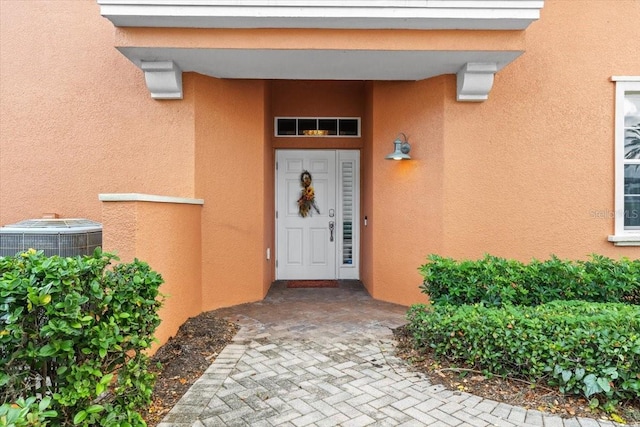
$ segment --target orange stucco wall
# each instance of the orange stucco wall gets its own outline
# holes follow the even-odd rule
[[[282,49],[344,49],[346,39],[350,49],[362,49],[403,50],[408,46],[416,50],[463,50],[467,49],[520,51],[524,45],[525,33],[518,31],[464,31],[442,30],[421,31],[417,30],[375,30],[277,29],[232,29],[174,28],[170,29],[158,28],[117,28],[116,33],[116,46],[121,47],[136,46],[157,47],[172,46],[190,48],[209,48],[240,49],[255,48]]]
[[[273,187],[271,166],[267,171],[265,153],[269,144],[265,142],[266,117],[265,117],[267,86],[265,81],[236,81],[216,79],[195,75],[196,84],[193,94],[196,100],[196,196],[205,199],[207,204],[202,217],[202,242],[203,310],[263,299],[267,285],[271,262],[266,260],[266,242],[272,238],[272,232],[264,230],[265,218],[274,214],[265,212],[266,186]]]
[[[274,277],[274,150],[282,148],[349,148],[361,150],[362,217],[361,278],[374,297],[404,304],[426,299],[419,291],[418,267],[431,252],[457,257],[480,257],[484,252],[526,260],[551,254],[578,259],[595,252],[614,257],[640,257],[640,247],[618,248],[605,240],[613,231],[613,153],[614,75],[640,75],[640,59],[636,44],[640,2],[629,0],[615,2],[546,0],[541,19],[524,31],[464,31],[226,30],[116,29],[100,15],[96,2],[71,0],[42,1],[2,0],[0,21],[0,225],[55,212],[64,217],[85,217],[105,223],[105,247],[118,247],[122,258],[145,258],[179,287],[172,261],[184,259],[193,272],[189,283],[201,282],[201,290],[175,308],[177,315],[165,312],[168,331],[188,313],[262,299]],[[339,48],[346,44],[352,49],[527,50],[524,54],[497,74],[487,102],[456,103],[456,77],[450,74],[418,82],[337,82],[225,80],[183,72],[184,100],[152,101],[140,70],[117,51],[116,47],[163,46],[202,48]],[[342,116],[362,116],[362,138],[274,138],[273,116]],[[98,200],[98,193],[142,193],[204,199],[198,232],[192,210],[138,204],[131,210],[122,206],[105,207]],[[383,160],[399,132],[405,132],[412,146],[410,163]],[[185,216],[185,238],[174,236],[167,222]],[[174,242],[172,257],[152,244],[160,236]],[[166,235],[155,236],[150,226],[163,223]],[[185,246],[199,232],[199,246]]]
[[[265,143],[263,149],[263,195],[264,211],[262,228],[263,230],[263,262],[265,267],[262,273],[262,289],[263,295],[266,295],[275,276],[275,229],[274,225],[275,221],[274,215],[275,209],[275,171],[273,166],[275,162],[274,155],[274,151],[270,144]],[[265,90],[264,102],[265,120],[264,133],[263,137],[265,142],[269,141],[273,132],[273,127],[268,124],[272,123],[273,111],[271,103],[273,90],[270,85],[266,85]],[[269,257],[267,257],[267,251],[269,251]]]
[[[373,266],[375,263],[375,259],[373,255],[373,234],[368,224],[370,219],[373,219],[372,215],[373,211],[373,169],[369,166],[373,161],[373,147],[371,136],[373,133],[373,82],[367,82],[364,95],[365,103],[365,108],[363,114],[363,122],[361,126],[362,137],[365,143],[361,151],[361,213],[360,224],[361,228],[360,251],[361,260],[360,267],[360,278],[369,293],[373,295]]]
[[[163,343],[176,332],[179,326],[190,317],[201,313],[202,295],[200,262],[202,253],[200,239],[202,205],[146,202],[103,202],[102,207],[103,235],[103,247],[105,251],[116,253],[122,262],[130,262],[137,258],[148,263],[150,267],[162,275],[164,282],[159,291],[167,297],[159,314],[163,320],[156,333],[156,337],[159,343]]]
[[[84,217],[100,221],[101,207],[96,194],[114,192],[135,192],[192,197],[194,192],[194,143],[193,110],[188,101],[175,103],[153,101],[150,97],[141,71],[114,49],[114,28],[110,22],[100,17],[97,2],[72,0],[38,1],[2,0],[0,12],[0,225],[36,217],[46,212],[56,212],[62,217]],[[190,83],[187,76],[184,83],[188,87]]]
[[[640,60],[634,40],[640,15],[640,4],[628,1],[602,8],[599,1],[584,2],[546,1],[541,20],[526,30],[526,54],[497,74],[488,102],[480,103],[455,102],[456,76],[444,76],[417,83],[373,83],[372,156],[366,176],[372,180],[365,209],[375,213],[370,219],[371,250],[365,250],[365,276],[374,297],[405,304],[419,300],[416,288],[421,279],[416,270],[430,252],[460,258],[477,258],[487,253],[524,260],[546,258],[552,254],[567,258],[584,258],[593,252],[613,257],[640,257],[640,247],[615,247],[606,239],[613,231],[612,211],[614,194],[613,121],[614,83],[609,80],[611,75],[640,75]],[[410,162],[389,165],[380,159],[392,149],[390,142],[398,131],[405,132],[413,143]],[[610,31],[612,21],[616,23],[616,32]]]
[[[365,204],[369,224],[365,229],[365,239],[371,239],[371,260],[362,260],[366,264],[370,264],[369,291],[377,298],[407,304],[426,299],[419,291],[420,277],[416,270],[427,253],[442,251],[443,229],[442,214],[443,210],[444,152],[443,124],[444,120],[443,110],[446,76],[419,82],[377,82],[372,87],[372,150],[367,167],[371,169],[366,180],[371,180],[370,203]],[[406,135],[411,146],[412,161],[386,161],[385,156],[393,151],[393,142],[400,132]]]
[[[598,218],[597,212],[613,211],[614,182],[613,125],[614,83],[608,79],[613,75],[640,75],[640,57],[636,46],[628,41],[637,38],[637,23],[640,19],[640,4],[636,2],[618,2],[602,7],[602,2],[580,2],[580,8],[566,1],[548,1],[542,11],[542,18],[527,30],[527,50],[524,55],[497,75],[489,101],[482,104],[454,103],[455,81],[449,82],[445,108],[445,192],[447,199],[444,215],[445,231],[444,251],[455,256],[478,257],[484,252],[524,259],[549,256],[552,252],[562,257],[584,257],[594,252],[616,257],[625,256],[640,257],[640,248],[616,248],[606,239],[613,231],[613,218]],[[616,32],[609,30],[615,21]]]

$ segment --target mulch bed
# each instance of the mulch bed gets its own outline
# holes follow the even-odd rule
[[[151,366],[157,376],[150,407],[141,414],[149,427],[155,427],[186,392],[193,383],[200,377],[226,345],[232,340],[239,328],[236,324],[227,321],[216,317],[209,311],[198,316],[188,319],[179,329],[175,337],[170,338],[168,342],[159,348],[151,360]]]

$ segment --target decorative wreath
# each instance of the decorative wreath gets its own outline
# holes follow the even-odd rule
[[[312,176],[308,171],[304,170],[300,176],[301,187],[302,185],[301,195],[297,202],[299,210],[299,215],[303,218],[312,215],[311,208],[312,208],[319,214],[321,214],[315,202],[315,195],[314,190],[312,186]]]

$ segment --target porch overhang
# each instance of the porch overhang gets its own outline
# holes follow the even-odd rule
[[[523,30],[538,18],[544,0],[373,0],[331,1],[255,0],[98,0],[102,14],[118,28],[116,42],[117,48],[130,60],[144,71],[146,83],[154,99],[182,99],[182,72],[194,72],[218,78],[255,79],[379,80],[420,80],[444,74],[457,74],[458,101],[483,101],[487,99],[496,73],[524,52]]]

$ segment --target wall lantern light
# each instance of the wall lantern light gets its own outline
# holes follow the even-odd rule
[[[386,159],[399,160],[410,160],[411,158],[408,153],[409,153],[411,148],[406,136],[404,133],[400,133],[394,142],[394,151],[385,157]],[[399,139],[402,135],[403,140]]]

